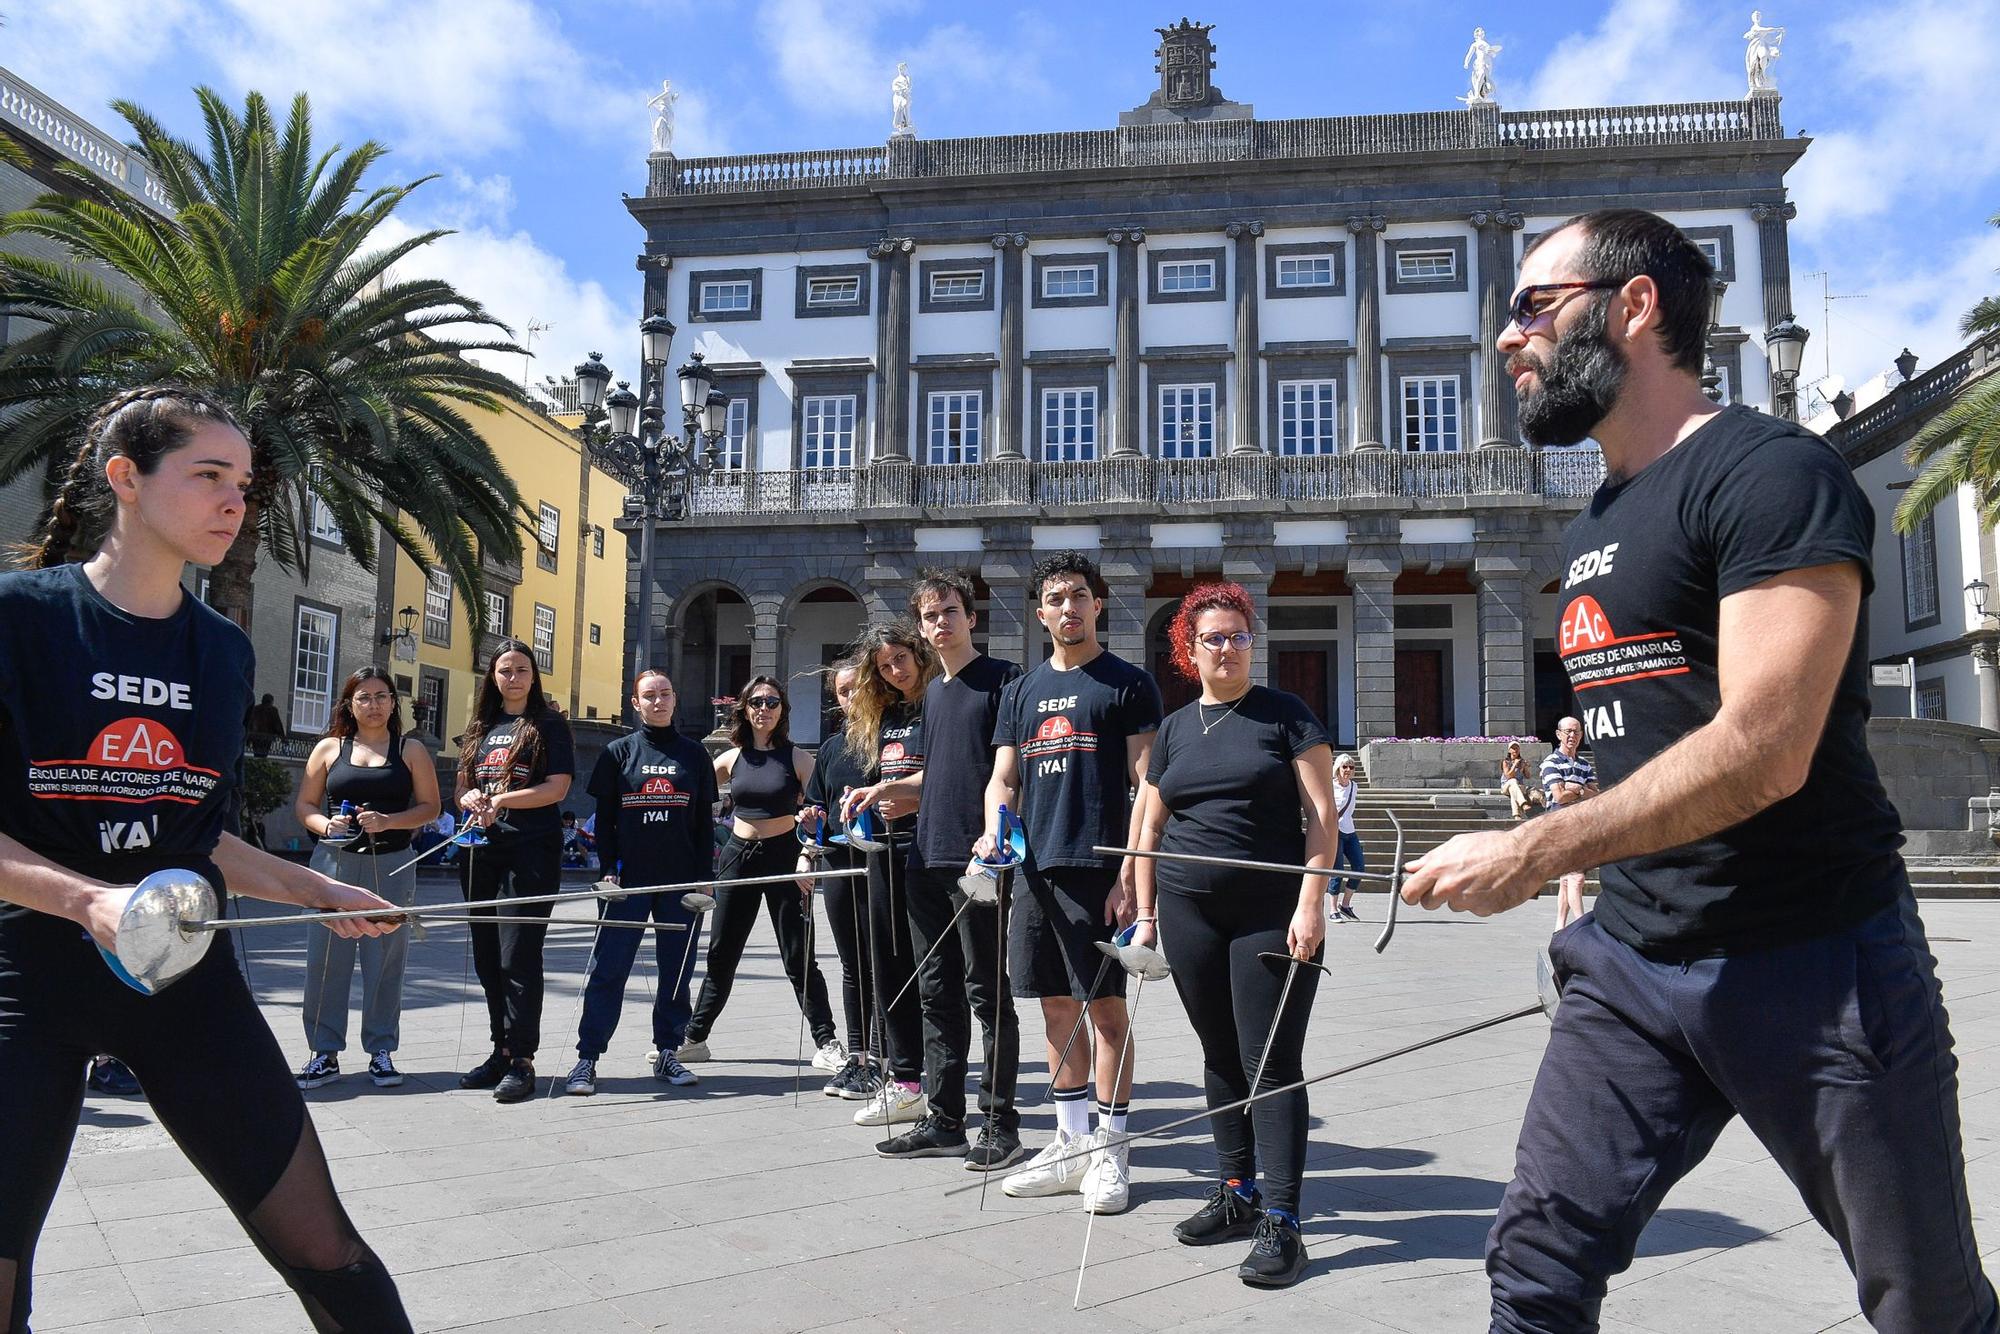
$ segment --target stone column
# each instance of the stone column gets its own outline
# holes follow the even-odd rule
[[[878,316],[877,397],[873,462],[909,463],[909,404],[911,369],[911,321],[910,258],[915,246],[912,239],[891,237],[877,242],[869,253],[882,264],[882,298]]]
[[[2000,731],[2000,641],[1990,638],[1975,641],[1973,648],[1979,699],[1979,726],[1989,731]]]
[[[1485,736],[1526,735],[1532,731],[1533,677],[1530,570],[1518,551],[1517,533],[1500,527],[1501,516],[1476,516],[1474,576],[1477,640],[1480,659],[1481,727]]]
[[[1040,660],[1032,639],[1042,631],[1030,611],[1031,601],[1028,582],[1034,561],[1030,523],[1010,520],[985,525],[981,574],[989,589],[984,625],[990,654],[1023,665]]]
[[[1758,228],[1763,313],[1767,330],[1793,316],[1789,262],[1788,222],[1796,217],[1797,207],[1789,202],[1753,204],[1751,214]]]
[[[1353,624],[1356,743],[1401,734],[1396,716],[1395,639],[1393,616],[1395,578],[1401,573],[1400,519],[1394,515],[1358,514],[1349,520],[1349,551],[1346,577],[1353,594]]]
[[[1110,230],[1106,239],[1115,251],[1116,279],[1116,324],[1114,378],[1117,406],[1114,416],[1111,454],[1116,455],[1140,455],[1139,307],[1142,279],[1139,247],[1145,243],[1145,231],[1135,227]]]
[[[1505,359],[1495,347],[1510,318],[1507,309],[1513,283],[1513,234],[1524,222],[1521,212],[1502,210],[1476,210],[1469,217],[1478,234],[1478,259],[1480,275],[1480,307],[1479,449],[1516,447],[1517,443],[1514,419],[1515,398],[1505,371]]]
[[[1234,306],[1233,429],[1230,453],[1251,454],[1262,453],[1260,425],[1262,398],[1259,388],[1260,348],[1258,321],[1261,280],[1257,242],[1265,226],[1260,220],[1228,223],[1224,232],[1234,244]]]
[[[1104,642],[1107,649],[1130,663],[1150,669],[1146,640],[1146,593],[1152,579],[1151,522],[1145,518],[1116,517],[1102,521],[1098,564],[1110,591],[1107,608],[1108,632]]]
[[[1000,360],[995,419],[996,427],[991,458],[1009,460],[1023,458],[1023,258],[1028,238],[1023,233],[995,234],[991,243],[999,253],[998,289],[1000,325]]]
[[[1348,218],[1346,226],[1354,238],[1355,266],[1355,376],[1352,388],[1356,415],[1355,452],[1385,449],[1381,382],[1383,371],[1380,300],[1379,239],[1387,224],[1383,215],[1361,215]]]
[[[916,576],[918,565],[915,548],[914,525],[908,522],[870,522],[863,532],[868,565],[864,568],[862,592],[868,620],[889,619],[906,613],[909,582]]]
[[[1250,595],[1255,608],[1255,629],[1259,637],[1251,674],[1253,684],[1270,685],[1275,681],[1275,653],[1268,638],[1269,620],[1269,591],[1276,567],[1273,521],[1267,516],[1233,516],[1224,519],[1222,574],[1224,578],[1239,583]]]
[[[751,675],[768,675],[784,681],[781,655],[783,600],[778,598],[760,598],[751,600]]]

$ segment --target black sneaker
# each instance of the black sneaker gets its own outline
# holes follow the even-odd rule
[[[996,1126],[989,1117],[966,1155],[965,1169],[969,1171],[993,1171],[1008,1167],[1023,1157],[1024,1150],[1017,1133],[1005,1127]]]
[[[838,1095],[842,1100],[869,1101],[879,1093],[883,1084],[883,1076],[880,1066],[865,1061],[858,1066]]]
[[[567,1077],[564,1089],[565,1094],[571,1096],[592,1096],[596,1091],[596,1060],[584,1057],[575,1064]]]
[[[310,1090],[321,1086],[339,1077],[340,1073],[337,1054],[330,1052],[315,1052],[296,1075],[295,1081],[300,1090]],[[96,1087],[96,1075],[93,1071],[92,1084]]]
[[[141,1093],[140,1083],[125,1064],[113,1058],[106,1057],[94,1062],[87,1083],[91,1090],[112,1096],[128,1096]]]
[[[1266,1212],[1257,1225],[1251,1250],[1238,1269],[1238,1279],[1249,1285],[1274,1288],[1290,1286],[1302,1275],[1307,1257],[1296,1225],[1282,1215]]]
[[[876,1149],[879,1156],[887,1158],[960,1157],[967,1154],[968,1146],[963,1126],[948,1122],[934,1113],[926,1116],[901,1134],[877,1144]]]
[[[499,1081],[494,1091],[494,1101],[502,1103],[516,1103],[533,1097],[536,1084],[536,1076],[532,1062],[525,1059],[512,1060],[508,1071]]]
[[[398,1087],[404,1082],[404,1077],[394,1066],[391,1053],[385,1049],[372,1054],[368,1068],[368,1072],[374,1085],[378,1087]]]
[[[1247,1199],[1226,1182],[1219,1182],[1214,1193],[1199,1211],[1175,1226],[1174,1235],[1183,1245],[1198,1246],[1211,1245],[1252,1236],[1264,1215],[1260,1205],[1260,1197],[1254,1189]]]
[[[508,1057],[496,1050],[477,1066],[460,1077],[459,1088],[482,1090],[495,1088],[510,1069]]]
[[[863,1058],[858,1055],[850,1054],[839,1070],[822,1086],[822,1092],[825,1096],[837,1098],[843,1097],[861,1067]]]

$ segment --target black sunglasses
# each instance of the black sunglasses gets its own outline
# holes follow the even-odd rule
[[[1509,307],[1510,320],[1524,333],[1534,324],[1558,310],[1566,302],[1556,301],[1537,309],[1534,303],[1539,295],[1553,292],[1587,290],[1604,290],[1621,288],[1629,279],[1604,279],[1598,280],[1548,283],[1531,285],[1523,288],[1515,294]]]
[[[776,696],[761,696],[746,700],[746,707],[753,709],[776,709],[781,707],[782,701]]]

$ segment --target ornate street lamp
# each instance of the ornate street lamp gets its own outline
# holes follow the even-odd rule
[[[1963,588],[1974,617],[1982,620],[1986,617],[1989,592],[1989,585],[1982,579],[1976,577]]]
[[[1776,415],[1787,420],[1797,420],[1796,385],[1809,332],[1788,313],[1765,334],[1765,344],[1773,391],[1773,405]]]
[[[1720,370],[1716,363],[1715,335],[1721,324],[1723,300],[1728,285],[1719,277],[1711,277],[1711,292],[1709,334],[1705,349],[1705,365],[1701,380],[1703,391],[1711,401],[1721,402],[1723,395]]]

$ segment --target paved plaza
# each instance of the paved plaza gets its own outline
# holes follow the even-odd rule
[[[815,1071],[794,1105],[797,1015],[763,923],[696,1090],[667,1089],[646,1072],[651,969],[633,979],[625,1022],[601,1066],[599,1095],[507,1106],[455,1087],[457,1073],[484,1054],[484,1017],[462,930],[440,927],[413,947],[402,1050],[403,1088],[374,1090],[351,1048],[345,1079],[306,1095],[349,1210],[395,1274],[419,1330],[570,1331],[1024,1330],[1309,1329],[1326,1333],[1484,1329],[1483,1238],[1511,1168],[1513,1140],[1547,1028],[1537,1016],[1316,1087],[1304,1230],[1313,1261],[1303,1282],[1282,1293],[1250,1290],[1233,1276],[1244,1245],[1184,1249],[1169,1234],[1207,1188],[1212,1149],[1200,1123],[1133,1153],[1133,1209],[1095,1222],[1081,1313],[1070,1307],[1085,1219],[1074,1202],[948,1192],[980,1180],[953,1160],[881,1162],[848,1104],[820,1096]],[[114,1334],[306,1331],[298,1306],[138,1100],[92,1097],[38,1258],[36,1329]],[[1606,1331],[1753,1331],[1781,1334],[1862,1327],[1841,1258],[1756,1141],[1734,1125],[1646,1232],[1637,1264],[1612,1286]],[[1548,901],[1492,922],[1410,912],[1385,956],[1369,950],[1386,900],[1364,896],[1365,926],[1334,927],[1306,1056],[1308,1072],[1331,1068],[1533,1000],[1532,949],[1553,919]],[[1926,904],[1959,1046],[1973,1202],[1989,1257],[2000,1233],[2000,902]],[[1199,1107],[1199,1051],[1170,984],[1150,985],[1141,1002],[1136,1129]],[[252,932],[251,981],[287,1053],[299,1057],[303,931]],[[544,1080],[568,1069],[589,932],[551,933]],[[1039,1054],[1021,1088],[1031,1150],[1052,1133]],[[819,951],[833,983],[837,966],[823,928]],[[426,901],[449,894],[442,879],[425,885]]]

